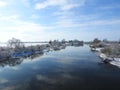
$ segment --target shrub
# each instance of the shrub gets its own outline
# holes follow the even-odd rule
[[[101,52],[107,55],[111,55],[112,51],[113,50],[109,47],[105,47],[107,48],[101,49]]]

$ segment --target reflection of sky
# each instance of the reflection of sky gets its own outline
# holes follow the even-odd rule
[[[23,81],[29,83],[29,82],[33,76],[36,80],[41,81],[46,83],[50,83],[54,84],[58,82],[65,82],[65,80],[69,80],[70,78],[70,80],[74,78],[73,76],[69,74],[69,70],[67,68],[62,70],[62,66],[64,69],[64,65],[60,65],[62,64],[66,64],[67,65],[72,64],[73,60],[79,60],[79,58],[74,56],[75,55],[72,55],[70,51],[72,50],[71,47],[69,48],[67,48],[65,52],[65,50],[59,51],[54,51],[42,56],[43,57],[38,57],[32,60],[33,59],[26,59],[22,62],[23,63],[16,66],[7,66],[3,68],[1,68],[1,72],[0,73],[3,79],[0,79],[0,84],[3,83],[8,83],[12,82],[11,86],[10,87],[6,87],[6,90],[9,89],[7,90],[12,89],[14,90],[15,87],[12,86],[12,84],[14,85],[19,84],[19,82]],[[52,74],[56,75],[55,77],[51,75],[54,75]],[[59,78],[61,79],[56,79]],[[7,81],[9,80],[10,82]],[[68,57],[67,55],[68,53]],[[72,57],[73,56],[75,57]],[[63,58],[64,57],[66,58]]]
[[[7,66],[3,68],[0,68],[0,90],[34,90],[35,87],[36,89],[37,90],[63,90],[64,87],[64,86],[69,87],[74,87],[74,85],[79,85],[79,84],[84,86],[87,83],[91,84],[88,80],[92,81],[93,83],[96,82],[95,79],[98,80],[102,77],[105,76],[105,77],[109,76],[110,77],[114,77],[115,80],[120,79],[115,77],[119,77],[120,73],[119,74],[118,69],[113,68],[112,72],[111,69],[105,67],[105,65],[101,65],[97,63],[101,61],[100,60],[95,54],[90,52],[88,46],[83,46],[85,47],[69,47],[64,50],[60,51],[55,51],[47,53],[49,54],[44,55],[41,57],[36,58],[32,60],[26,59],[21,64],[14,66]],[[63,88],[59,88],[59,87],[63,87]]]
[[[3,84],[8,82],[8,80],[3,78],[0,78],[0,84]]]

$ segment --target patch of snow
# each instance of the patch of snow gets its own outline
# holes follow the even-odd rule
[[[114,65],[120,68],[120,61],[118,61],[114,60],[109,63],[113,65]]]

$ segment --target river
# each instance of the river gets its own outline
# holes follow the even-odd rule
[[[4,63],[2,61],[0,64],[0,90],[105,90],[109,89],[114,90],[120,90],[120,69],[114,66],[107,64],[103,63],[101,59],[98,57],[97,53],[91,52],[89,46],[87,45],[83,45],[85,46],[76,47],[70,46],[63,50],[57,51],[53,51],[44,53],[44,55],[39,55],[34,58],[29,58],[18,60],[9,61]]]

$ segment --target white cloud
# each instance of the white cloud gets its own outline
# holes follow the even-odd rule
[[[38,3],[35,5],[35,9],[42,9],[47,7],[49,5],[45,4]]]
[[[30,0],[21,0],[24,5],[24,6],[29,7],[30,7]]]
[[[68,4],[70,5],[65,5],[62,7],[60,8],[63,10],[69,10],[75,7],[78,7],[80,5],[76,4]]]
[[[72,19],[61,19],[63,20],[59,20],[56,24],[61,27],[72,27],[76,24],[75,23]]]
[[[83,15],[76,15],[75,12],[69,11],[57,11],[59,12],[55,12],[54,15],[56,18],[57,16],[57,22],[56,20],[55,24],[57,27],[61,27],[72,28],[70,27],[77,28],[89,28],[91,25],[93,27],[103,25],[103,26],[106,25],[119,25],[120,23],[119,17],[118,19],[114,18],[116,19],[101,20],[99,19],[105,15],[103,14],[91,14],[87,15],[81,14]]]
[[[41,17],[35,14],[32,14],[30,18],[33,19],[39,19]]]
[[[69,10],[73,8],[80,6],[78,5],[83,5],[85,0],[81,0],[81,2],[77,3],[73,3],[72,0],[47,0],[41,3],[36,3],[35,8],[36,9],[41,9],[46,8],[52,6],[59,6],[60,8],[60,10]]]
[[[67,0],[47,0],[41,3],[37,3],[35,6],[35,9],[41,9],[51,6],[60,6],[61,4],[61,6],[67,3]]]
[[[107,20],[98,20],[95,18],[96,19],[92,18],[95,17],[94,15],[90,17],[92,19],[89,19],[89,15],[87,16],[81,16],[74,19],[69,17],[73,15],[75,15],[71,13],[71,15],[65,16],[63,15],[67,13],[63,13],[63,14],[55,24],[50,26],[43,25],[36,23],[28,21],[21,20],[19,15],[14,15],[8,16],[0,15],[0,29],[1,27],[0,33],[1,41],[3,41],[4,42],[13,37],[20,39],[23,41],[41,41],[48,40],[53,39],[51,40],[58,39],[64,39],[62,38],[71,39],[79,36],[79,34],[74,34],[74,36],[72,31],[71,33],[71,30],[78,28],[77,30],[85,30],[86,28],[88,29],[92,29],[89,27],[94,27],[104,25],[102,26],[109,25],[118,25],[120,24],[120,20],[119,19]],[[76,22],[77,18],[80,18],[79,19],[84,18],[82,19],[87,18],[85,22],[77,21]],[[86,32],[83,34],[86,36],[82,36],[83,37],[87,36],[86,35],[85,34]],[[63,31],[64,30],[66,31]]]
[[[86,0],[43,0],[40,2],[41,0],[35,0],[31,2],[31,0],[19,0],[21,1],[11,0],[0,0],[0,8],[1,7],[8,5],[12,5],[11,6],[12,9],[7,9],[9,8],[8,6],[6,10],[1,9],[1,14],[6,14],[4,15],[0,15],[0,36],[2,41],[6,41],[11,38],[13,37],[26,41],[36,41],[53,39],[68,38],[72,38],[80,36],[79,34],[73,36],[73,34],[71,34],[75,31],[72,31],[73,29],[77,31],[81,32],[81,30],[85,30],[87,27],[87,30],[93,28],[97,26],[99,27],[109,25],[109,26],[112,25],[115,27],[115,25],[119,25],[120,23],[119,17],[117,20],[116,18],[112,20],[111,19],[105,20],[107,19],[102,20],[101,17],[104,16],[105,16],[105,12],[102,12],[101,16],[100,13],[97,13],[97,15],[94,15],[94,13],[89,13],[89,15],[83,15],[84,13],[78,10],[70,10],[73,9],[76,7],[78,7],[82,9],[80,6],[84,5]],[[54,12],[54,10],[48,11],[51,13],[46,13],[46,11],[44,12],[34,10],[37,9],[41,9],[48,8],[50,7],[54,7],[50,9],[56,8],[54,9],[58,12]],[[112,7],[104,6],[103,9],[105,8],[107,9],[114,8]],[[29,9],[24,7],[28,5],[29,6],[30,4],[30,8]],[[33,2],[37,4],[35,6],[33,9]],[[41,23],[41,22],[47,24],[45,25],[39,24]],[[52,13],[54,13],[54,14],[55,15],[48,15]],[[18,15],[13,15],[16,13],[18,13]],[[120,6],[114,6],[117,8]],[[51,22],[49,27],[49,22],[53,21]],[[106,29],[110,29],[108,26]],[[55,18],[50,18],[53,16]],[[2,4],[1,2],[5,1]],[[23,11],[21,10],[26,9]]]
[[[17,15],[14,15],[8,16],[0,15],[0,20],[10,21],[13,20],[17,19],[21,16]]]
[[[20,20],[20,19],[17,15],[9,16],[2,16],[1,14],[0,18],[0,22],[1,20],[0,25],[0,30],[1,28],[0,33],[0,35],[2,39],[0,39],[4,42],[13,37],[21,39],[25,41],[26,39],[26,41],[29,40],[36,40],[40,41],[38,40],[41,36],[39,35],[43,35],[45,34],[45,30],[47,30],[52,28],[54,27],[46,26],[32,22],[28,21]]]
[[[5,1],[0,1],[0,7],[5,7],[7,4]]]

